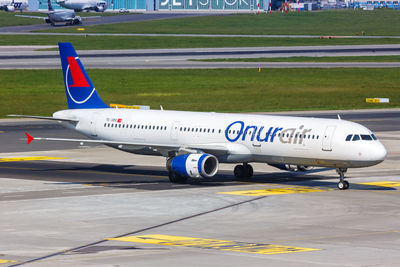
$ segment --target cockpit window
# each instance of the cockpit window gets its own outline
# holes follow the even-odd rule
[[[356,134],[355,136],[354,134],[352,141],[355,141],[360,140],[360,136]]]
[[[350,141],[353,135],[351,134],[346,137],[346,141]]]
[[[372,140],[372,137],[369,135],[361,135],[361,139],[364,140],[370,140],[368,141]]]
[[[377,137],[373,134],[371,134],[371,136],[373,140],[377,140]]]

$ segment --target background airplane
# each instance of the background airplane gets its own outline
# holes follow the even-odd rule
[[[73,10],[78,12],[83,11],[87,11],[92,10],[98,12],[104,12],[108,7],[107,3],[105,1],[97,0],[57,0],[57,3],[61,6],[68,9],[73,9]]]
[[[22,11],[22,10],[26,10],[28,7],[28,1],[26,0],[17,0],[19,1],[11,0],[0,0],[0,10],[4,10],[8,12],[13,12],[17,10]]]
[[[54,26],[58,23],[66,23],[66,25],[75,25],[82,24],[82,19],[89,19],[100,18],[97,16],[88,17],[84,17],[76,16],[76,15],[74,10],[68,10],[64,9],[60,10],[54,10],[51,4],[51,0],[48,0],[48,8],[47,17],[36,16],[22,15],[17,15],[15,16],[22,17],[32,18],[39,19],[44,19],[46,23],[48,23]]]
[[[69,110],[56,111],[52,117],[47,117],[20,115],[16,116],[60,121],[65,126],[81,133],[92,139],[35,138],[26,133],[29,143],[33,140],[103,144],[127,152],[146,155],[158,155],[166,157],[166,163],[171,183],[185,183],[188,177],[197,178],[211,178],[217,173],[219,163],[236,163],[234,174],[236,178],[247,179],[253,175],[253,169],[249,162],[263,162],[284,170],[292,170],[291,164],[297,166],[297,170],[306,171],[312,166],[335,168],[339,176],[338,189],[347,189],[350,184],[343,178],[348,168],[358,168],[376,165],[384,160],[387,154],[386,150],[370,130],[359,124],[343,120],[281,116],[242,114],[230,114],[207,112],[197,112],[154,110],[115,109],[108,106],[101,100],[72,45],[68,43],[59,43],[59,49]]]

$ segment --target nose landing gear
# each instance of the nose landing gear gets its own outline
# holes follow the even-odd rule
[[[253,167],[249,164],[245,163],[242,165],[236,165],[234,169],[234,174],[236,178],[241,179],[245,178],[247,179],[252,177],[253,175]]]
[[[349,188],[349,184],[348,181],[344,180],[344,175],[347,171],[347,168],[340,168],[336,169],[336,171],[339,175],[340,176],[339,178],[340,180],[337,185],[338,189],[343,190],[345,190]]]

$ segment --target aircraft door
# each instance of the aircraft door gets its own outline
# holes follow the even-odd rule
[[[97,114],[93,114],[90,121],[90,128],[91,136],[97,137],[96,121],[97,117],[98,117]]]
[[[323,138],[322,143],[322,150],[325,151],[332,151],[332,141],[336,127],[331,125],[332,126],[327,126],[327,127],[324,134],[322,138]]]
[[[178,138],[179,127],[180,123],[179,121],[174,121],[171,130],[171,140],[176,141]]]

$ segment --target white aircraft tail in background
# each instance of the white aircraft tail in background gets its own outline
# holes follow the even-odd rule
[[[4,10],[8,12],[20,11],[27,10],[28,6],[28,1],[26,0],[0,0],[0,10]]]
[[[313,166],[335,168],[339,175],[338,189],[347,189],[349,184],[344,178],[344,173],[350,168],[373,166],[383,161],[387,154],[386,149],[370,130],[359,124],[339,119],[330,119],[244,114],[230,114],[206,112],[169,111],[163,110],[119,109],[110,108],[102,101],[74,49],[70,43],[59,43],[59,47],[67,99],[69,109],[55,112],[52,117],[44,117],[20,115],[15,116],[54,120],[59,121],[67,127],[88,136],[92,140],[33,137],[27,134],[29,143],[33,140],[103,144],[121,150],[137,154],[165,156],[167,160],[166,164],[171,182],[180,183],[186,182],[187,178],[210,178],[217,174],[219,163],[235,163],[234,174],[236,178],[250,178],[253,174],[252,162],[263,162],[284,170],[293,170],[306,171]]]

